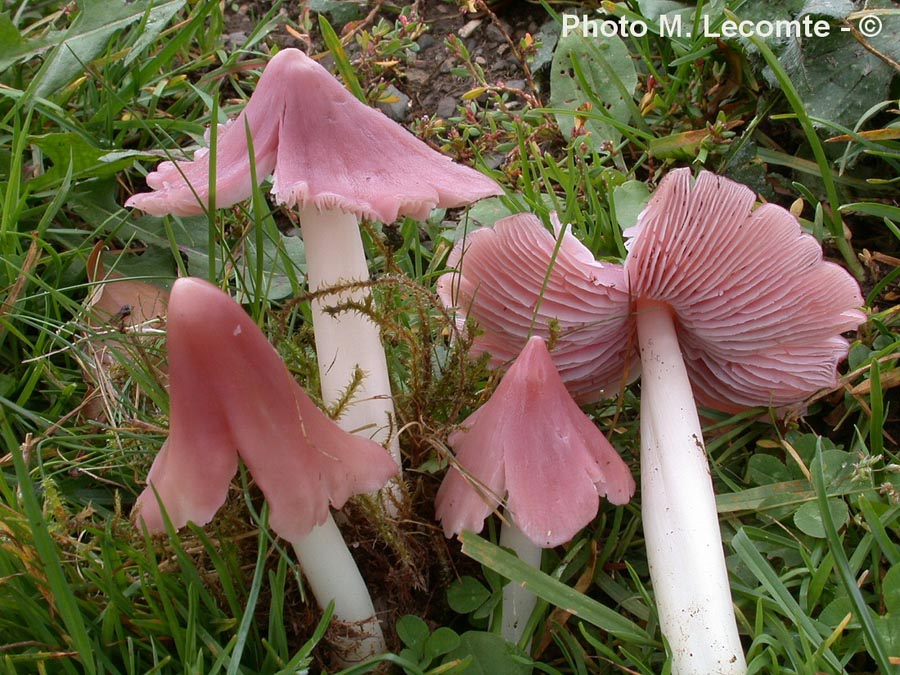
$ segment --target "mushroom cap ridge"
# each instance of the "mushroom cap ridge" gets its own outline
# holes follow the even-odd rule
[[[667,303],[674,315],[681,349],[698,403],[729,412],[760,405],[782,407],[797,404],[819,389],[836,385],[836,365],[847,356],[848,344],[840,333],[853,330],[867,317],[859,308],[864,303],[858,284],[841,266],[824,260],[820,244],[811,236],[803,232],[796,218],[778,205],[765,204],[753,209],[757,197],[748,187],[703,170],[692,184],[690,169],[669,171],[633,228],[627,230],[629,253],[624,265],[632,299],[646,298]]]
[[[491,367],[500,367],[513,361],[524,348],[529,336],[536,335],[553,342],[552,360],[572,396],[580,403],[593,402],[614,394],[636,375],[639,361],[627,338],[627,328],[629,299],[623,270],[620,265],[599,262],[568,230],[564,230],[558,251],[557,240],[533,214],[518,214],[498,220],[493,227],[475,230],[457,244],[446,264],[458,268],[438,279],[437,291],[444,304],[459,311],[456,324],[463,329],[467,318],[475,319],[478,332],[473,341],[471,356],[491,353]]]

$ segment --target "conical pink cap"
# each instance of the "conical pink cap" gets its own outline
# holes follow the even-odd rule
[[[458,324],[462,329],[467,317],[476,320],[478,332],[473,342],[472,355],[490,353],[492,368],[511,362],[520,353],[531,334],[553,342],[552,360],[572,396],[580,402],[594,402],[615,393],[636,374],[638,359],[627,338],[629,299],[623,269],[619,265],[597,262],[586,247],[566,230],[555,258],[557,241],[532,214],[519,214],[499,220],[493,227],[475,231],[457,245],[447,264],[458,269],[439,278],[437,292],[446,306],[459,310]]]
[[[448,537],[467,529],[477,532],[483,528],[484,521],[506,495],[506,507],[516,524],[531,541],[542,547],[553,547],[569,541],[597,515],[601,495],[616,505],[627,503],[635,491],[635,482],[627,466],[597,427],[580,409],[568,393],[554,366],[544,340],[532,336],[489,400],[463,423],[464,429],[450,435],[449,443],[456,453],[456,464],[448,472],[437,494],[436,513]]]
[[[148,474],[148,488],[139,496],[135,511],[151,531],[162,530],[162,520],[154,488],[176,528],[191,520],[199,524],[207,523],[224,501],[239,455],[269,502],[271,528],[286,540],[295,541],[325,519],[330,505],[340,508],[351,495],[379,490],[398,468],[385,449],[375,442],[344,432],[310,401],[255,323],[232,298],[208,282],[187,278],[176,281],[170,297],[167,342],[170,372],[170,435]]]
[[[768,203],[754,209],[755,195],[749,188],[704,170],[692,183],[690,169],[678,169],[667,174],[635,226],[624,233],[631,238],[625,269],[633,297],[667,302],[675,314],[679,341],[697,400],[703,405],[729,411],[760,405],[779,407],[796,404],[818,390],[836,385],[836,366],[847,355],[848,345],[840,333],[853,330],[867,317],[859,308],[863,302],[858,284],[841,266],[823,260],[820,244],[811,236],[803,233],[797,220],[783,208]]]
[[[218,132],[216,159],[216,206],[224,207],[246,199],[252,194],[246,127],[251,131],[258,180],[274,175],[273,192],[280,203],[335,209],[390,223],[402,214],[423,221],[434,207],[458,207],[503,192],[493,180],[435,151],[380,112],[363,104],[345,89],[329,72],[297,49],[284,49],[269,61],[255,91],[241,115]],[[163,162],[146,180],[154,192],[134,195],[125,203],[155,215],[168,214],[188,215],[200,213],[209,201],[209,154],[204,150],[189,162]]]

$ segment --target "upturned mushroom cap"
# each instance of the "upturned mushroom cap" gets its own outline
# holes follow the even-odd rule
[[[448,472],[436,496],[436,513],[448,538],[466,529],[478,532],[483,528],[484,520],[507,494],[506,506],[520,530],[537,546],[552,547],[567,542],[596,516],[601,495],[616,505],[627,503],[635,491],[635,482],[627,466],[597,427],[581,410],[568,393],[554,366],[544,340],[533,336],[505,375],[489,400],[463,423],[463,429],[450,435],[449,443],[456,453],[456,463]]]
[[[284,538],[294,542],[326,519],[330,505],[340,508],[351,495],[378,490],[399,469],[381,445],[342,430],[310,401],[255,323],[231,297],[206,281],[184,278],[175,282],[169,301],[167,346],[170,372],[170,434],[148,473],[148,486],[136,501],[135,512],[151,531],[162,531],[163,523],[154,489],[176,529],[191,520],[201,525],[209,521],[223,503],[240,455],[269,504],[271,529]]]
[[[615,393],[636,374],[638,360],[626,337],[629,301],[623,268],[618,265],[597,262],[589,251],[570,232],[565,231],[556,257],[557,240],[532,214],[519,214],[499,220],[493,227],[475,231],[457,244],[447,264],[458,269],[439,278],[437,291],[444,304],[459,311],[458,324],[462,329],[467,317],[475,320],[479,331],[472,346],[472,355],[491,353],[490,366],[498,367],[512,361],[523,349],[529,336],[536,335],[553,343],[552,361],[573,398],[583,403],[596,401]]]
[[[625,269],[633,299],[665,302],[674,314],[679,342],[697,400],[703,405],[731,412],[758,405],[781,407],[798,403],[817,390],[836,385],[836,365],[847,355],[848,343],[840,334],[855,329],[865,318],[859,285],[841,266],[823,260],[820,244],[803,231],[795,217],[777,205],[765,204],[754,209],[755,194],[747,187],[703,170],[692,184],[690,169],[678,169],[666,175],[635,226],[624,233],[631,238]]]
[[[256,172],[260,181],[274,174],[273,193],[279,203],[339,210],[390,223],[402,214],[423,221],[434,207],[457,207],[503,191],[493,180],[440,154],[380,112],[361,103],[325,69],[297,49],[283,49],[267,65],[250,100],[239,116],[218,132],[216,152],[216,205],[223,208],[248,198],[252,192],[246,127],[252,135]],[[125,204],[155,215],[171,214],[186,215],[201,213],[208,203],[210,154],[205,150],[196,153],[193,161],[163,162],[146,180],[154,192],[133,195]]]

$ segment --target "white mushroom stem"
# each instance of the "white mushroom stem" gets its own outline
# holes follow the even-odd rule
[[[517,644],[520,640],[537,601],[536,596],[518,583],[511,581],[503,588],[501,635],[510,642]],[[537,569],[541,568],[542,548],[533,543],[513,522],[510,513],[506,513],[507,522],[502,523],[499,544],[515,552],[519,559]]]
[[[368,288],[357,288],[351,290],[323,295],[312,302],[313,325],[323,401],[328,407],[341,400],[354,380],[358,368],[364,377],[337,421],[344,430],[361,435],[387,446],[394,460],[401,465],[398,435],[390,432],[396,423],[386,359],[378,326],[365,314],[354,311],[325,312],[326,308],[350,302],[364,304],[371,294]],[[300,208],[301,231],[306,253],[308,286],[311,292],[354,282],[368,282],[370,277],[357,219],[354,215],[337,210],[320,210],[313,207]],[[394,501],[400,499],[398,484],[392,481],[390,497],[384,501],[390,514],[395,515]]]
[[[672,652],[672,675],[745,675],[747,668],[737,630],[710,472],[697,411],[670,310],[665,303],[639,300],[637,304],[637,325],[642,367],[641,390],[641,492],[643,523],[651,575],[662,630]]]
[[[292,543],[308,585],[320,607],[325,608],[333,599],[334,607],[332,619],[338,638],[332,641],[338,657],[347,664],[359,662],[387,651],[381,627],[379,623],[366,585],[331,515],[325,522],[311,531],[306,537]]]

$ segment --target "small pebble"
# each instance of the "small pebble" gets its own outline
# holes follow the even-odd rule
[[[484,158],[485,165],[491,169],[496,169],[501,166],[506,156],[502,153],[491,153]]]
[[[486,28],[486,32],[489,38],[495,41],[500,42],[505,42],[505,38],[501,30],[495,25],[491,24]]]
[[[438,102],[436,109],[437,116],[445,119],[453,116],[456,112],[457,102],[456,98],[449,96],[443,96]]]
[[[458,32],[459,37],[466,39],[470,37],[478,27],[480,27],[482,23],[482,19],[473,19],[466,23]]]
[[[391,119],[397,122],[401,122],[405,121],[409,114],[410,108],[410,98],[405,94],[393,85],[389,85],[384,91],[383,98],[396,99],[388,102],[380,101],[375,104],[381,111]]]

